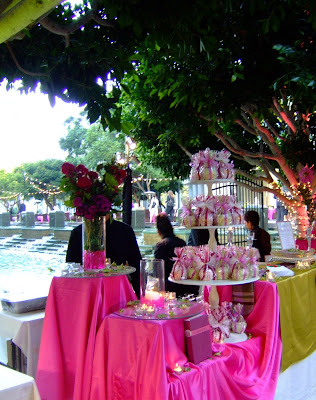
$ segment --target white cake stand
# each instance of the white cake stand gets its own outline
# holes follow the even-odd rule
[[[257,281],[260,277],[248,279],[242,281],[228,280],[215,280],[209,281],[187,280],[180,280],[176,281],[169,277],[168,280],[174,283],[185,285],[210,286],[209,303],[212,308],[217,308],[219,305],[219,296],[217,290],[217,286],[232,285],[244,284],[253,282]],[[237,225],[213,226],[201,226],[185,227],[191,229],[208,229],[209,233],[209,237],[208,246],[212,251],[216,251],[217,247],[217,242],[215,236],[215,230],[221,228],[227,229],[232,232],[233,228],[238,227],[242,227],[244,224],[235,224]],[[189,185],[198,185],[205,184],[208,190],[208,194],[211,195],[212,193],[212,187],[214,184],[227,183],[236,183],[235,179],[215,179],[213,180],[197,180],[188,182]],[[227,339],[226,343],[233,343],[242,341],[247,340],[247,334],[237,334],[233,333],[230,338]]]
[[[249,339],[246,333],[242,333],[238,334],[239,333],[230,332],[230,336],[231,337],[225,338],[224,342],[227,343],[236,343],[243,342]]]

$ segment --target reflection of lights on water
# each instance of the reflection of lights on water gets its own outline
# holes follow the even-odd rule
[[[53,276],[59,275],[65,260],[65,255],[46,254],[17,250],[0,250],[0,295],[4,298],[3,294],[17,294],[26,293],[34,296],[34,294],[43,294],[47,296],[51,282]]]

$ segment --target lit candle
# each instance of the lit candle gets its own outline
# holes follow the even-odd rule
[[[154,304],[158,306],[161,305],[163,305],[164,299],[164,298],[160,296],[160,293],[156,291],[151,291],[147,290],[145,291],[145,295],[144,297],[145,301],[151,304]]]
[[[273,272],[269,271],[266,272],[266,277],[268,281],[274,282],[275,280],[275,274]]]
[[[154,301],[160,299],[160,295],[159,292],[154,291],[150,291],[146,290],[145,293],[145,299],[150,301]]]
[[[176,293],[174,292],[169,292],[169,294],[168,299],[171,300],[175,300],[176,298]]]
[[[174,372],[177,374],[181,374],[183,371],[182,367],[177,363],[176,364],[176,365],[174,369]]]
[[[147,310],[146,314],[147,312],[147,315],[153,315],[155,312],[155,307],[153,306],[148,306]]]
[[[307,269],[311,266],[310,265],[309,261],[297,261],[296,266],[296,268],[301,269]]]

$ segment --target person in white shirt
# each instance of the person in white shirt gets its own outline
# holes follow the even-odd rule
[[[156,216],[158,215],[159,211],[159,202],[156,196],[156,194],[154,194],[150,202],[149,208],[150,218],[150,222],[155,222]]]

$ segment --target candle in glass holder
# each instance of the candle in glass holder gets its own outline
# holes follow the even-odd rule
[[[149,315],[153,315],[155,312],[155,306],[148,305],[150,306],[147,307],[147,310],[146,314]]]
[[[220,331],[216,330],[214,330],[213,333],[213,343],[222,344],[224,342],[222,333]]]
[[[183,370],[181,366],[177,363],[176,364],[176,365],[174,369],[174,372],[177,374],[182,374]]]
[[[164,304],[164,297],[159,294],[165,291],[164,277],[165,279],[164,268],[164,260],[154,259],[155,260],[148,259],[144,259],[140,261],[140,302],[150,305],[161,306],[161,308]]]
[[[134,307],[134,314],[137,316],[142,316],[146,314],[148,308],[146,304],[142,304],[142,305],[139,304]]]
[[[271,282],[275,282],[275,274],[271,271],[267,271],[266,274],[266,279]]]
[[[153,305],[160,306],[162,306],[164,302],[164,298],[160,296],[160,293],[155,291],[150,290],[146,290],[145,293],[144,299],[146,303]]]
[[[175,300],[176,298],[176,292],[169,292],[168,295],[168,300]]]
[[[295,267],[298,269],[308,269],[310,266],[310,262],[308,261],[304,261],[298,260]]]

